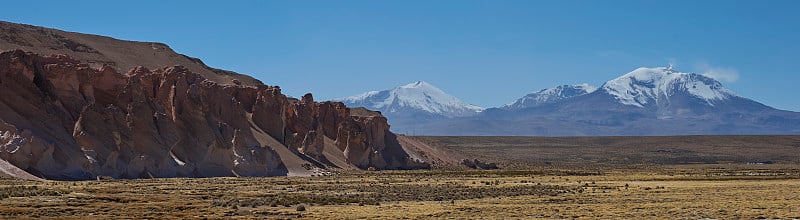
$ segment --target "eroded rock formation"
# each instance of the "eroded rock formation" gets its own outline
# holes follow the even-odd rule
[[[424,167],[428,165],[411,161],[389,129],[386,118],[378,114],[351,113],[350,109],[337,102],[315,102],[310,93],[298,100],[282,95],[278,86],[218,85],[180,66],[151,70],[139,66],[121,75],[112,68],[95,69],[63,55],[43,56],[16,50],[0,53],[0,158],[36,176],[52,179],[94,179],[97,175],[118,178],[241,176],[261,176],[284,175],[293,172],[291,164],[308,162],[322,168],[338,167],[331,162],[338,157],[359,168],[398,169]]]

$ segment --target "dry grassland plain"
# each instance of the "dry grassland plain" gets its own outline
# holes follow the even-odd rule
[[[645,172],[629,170],[606,172],[552,171],[402,171],[348,172],[326,177],[218,178],[186,179],[153,179],[65,182],[52,181],[40,182],[5,179],[0,180],[0,218],[36,218],[49,217],[62,219],[105,218],[272,218],[343,219],[498,218],[579,218],[596,219],[631,218],[694,219],[707,218],[730,219],[742,218],[747,219],[765,218],[800,219],[800,169],[770,166],[751,169],[699,168],[683,169],[679,168]]]
[[[0,219],[56,218],[60,219],[165,218],[185,219],[189,218],[294,219],[505,219],[566,218],[575,219],[800,219],[800,136],[781,137],[662,137],[641,139],[612,137],[607,138],[451,137],[416,137],[421,141],[473,158],[500,164],[501,170],[486,170],[446,169],[406,171],[334,171],[332,176],[248,178],[183,178],[83,181],[32,181],[0,179]]]

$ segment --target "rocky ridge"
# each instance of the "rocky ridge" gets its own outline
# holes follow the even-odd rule
[[[44,55],[55,54],[65,54],[76,60],[95,68],[109,67],[114,69],[118,72],[122,72],[141,66],[151,69],[160,68],[166,66],[180,65],[200,75],[209,80],[223,85],[236,84],[256,86],[264,84],[253,77],[231,71],[218,69],[208,66],[199,59],[175,52],[170,46],[163,43],[153,42],[142,42],[121,40],[104,36],[72,32],[36,26],[0,21],[0,51],[15,50],[17,49]]]
[[[555,102],[574,97],[588,94],[595,91],[597,89],[591,85],[585,84],[569,85],[562,85],[551,88],[544,89],[528,94],[523,97],[518,99],[511,103],[501,107],[502,109],[515,110],[538,106]]]
[[[64,55],[43,56],[19,50],[0,53],[0,149],[0,158],[29,173],[39,177],[62,180],[91,179],[101,176],[120,178],[243,176],[310,175],[315,170],[331,168],[360,169],[403,169],[428,167],[425,163],[411,160],[389,128],[386,118],[378,114],[351,114],[351,110],[339,102],[315,102],[311,93],[297,99],[286,97],[277,86],[220,85],[180,65],[152,70],[139,66],[122,75],[108,65],[96,69]]]

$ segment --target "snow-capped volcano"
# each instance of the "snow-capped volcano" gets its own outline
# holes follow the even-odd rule
[[[699,74],[678,72],[669,67],[658,67],[656,68],[639,68],[618,78],[606,82],[601,88],[601,90],[614,97],[616,100],[625,105],[641,107],[656,105],[664,105],[669,104],[671,97],[678,95],[687,95],[702,100],[707,104],[712,106],[717,102],[725,100],[736,96],[733,92],[723,87],[721,83],[711,78]]]
[[[720,134],[798,134],[800,130],[800,113],[778,110],[738,95],[727,89],[718,81],[699,74],[679,72],[669,67],[657,67],[655,68],[639,68],[607,82],[595,90],[587,85],[559,86],[529,94],[513,103],[498,109],[488,109],[473,117],[461,118],[448,118],[432,120],[422,120],[406,123],[403,129],[427,135],[535,135],[556,136],[639,135],[697,135]]]
[[[563,85],[551,88],[539,90],[539,91],[528,94],[512,103],[503,106],[502,108],[512,110],[538,106],[544,104],[555,102],[561,100],[594,92],[598,88],[585,83],[584,84],[570,85]]]
[[[364,107],[373,110],[380,111],[390,119],[399,115],[405,116],[416,113],[421,113],[439,116],[452,117],[470,116],[482,111],[482,107],[469,104],[459,99],[424,81],[417,81],[412,83],[394,88],[390,90],[378,91],[371,91],[358,95],[334,100],[340,101],[351,107]]]

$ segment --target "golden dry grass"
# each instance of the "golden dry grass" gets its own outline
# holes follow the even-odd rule
[[[740,218],[800,218],[800,170],[793,168],[760,169],[744,168],[694,168],[670,168],[646,171],[639,170],[589,171],[584,172],[555,170],[540,171],[395,171],[342,173],[329,177],[218,178],[196,179],[166,179],[58,182],[54,181],[40,182],[4,179],[0,180],[0,218],[30,218],[53,217],[62,219],[91,217],[96,218],[300,218],[353,219],[482,218],[579,218],[599,219],[636,218],[690,219],[707,218],[731,219]],[[307,210],[297,211],[298,205],[303,205]]]

